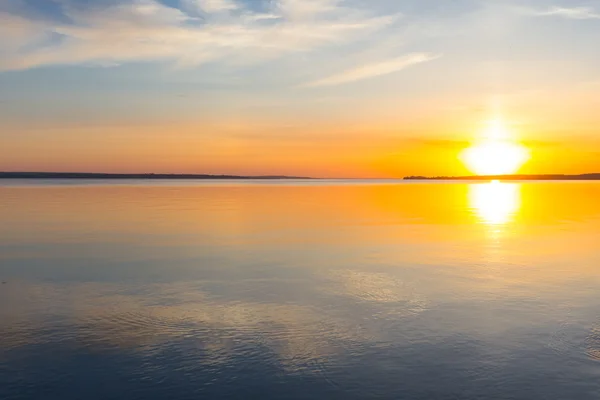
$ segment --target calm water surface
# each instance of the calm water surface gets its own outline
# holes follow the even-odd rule
[[[314,182],[0,182],[0,352],[0,399],[476,399],[600,399],[600,182],[496,183]]]

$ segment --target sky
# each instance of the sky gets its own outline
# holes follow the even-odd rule
[[[459,155],[490,132],[490,125],[500,121],[511,141],[527,148],[529,156],[519,173],[600,173],[600,0],[93,0],[0,0],[0,171],[57,171],[197,173],[259,175],[278,174],[324,177],[400,177],[408,175],[450,175],[470,173]]]

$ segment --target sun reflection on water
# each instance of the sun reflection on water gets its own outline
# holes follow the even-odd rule
[[[486,184],[477,184],[469,186],[469,200],[470,206],[480,220],[485,223],[491,225],[502,225],[512,221],[513,218],[518,211],[521,205],[521,200],[520,185],[511,183],[503,183],[494,181]]]

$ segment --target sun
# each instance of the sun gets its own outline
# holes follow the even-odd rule
[[[510,139],[511,133],[500,120],[495,120],[490,122],[483,135],[482,139],[463,151],[460,157],[467,167],[474,173],[478,175],[503,175],[516,173],[518,170],[530,157],[528,149],[522,145],[517,143]]]
[[[479,175],[496,175],[513,174],[528,160],[529,154],[526,148],[521,145],[515,143],[504,141],[488,140],[477,144],[465,150],[462,155],[462,159],[470,170]]]

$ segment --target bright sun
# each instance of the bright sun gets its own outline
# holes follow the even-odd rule
[[[514,174],[529,158],[529,153],[528,149],[510,139],[510,133],[501,120],[495,120],[490,122],[484,133],[483,138],[472,146],[463,151],[461,155],[461,159],[472,172],[478,175],[495,175]]]

